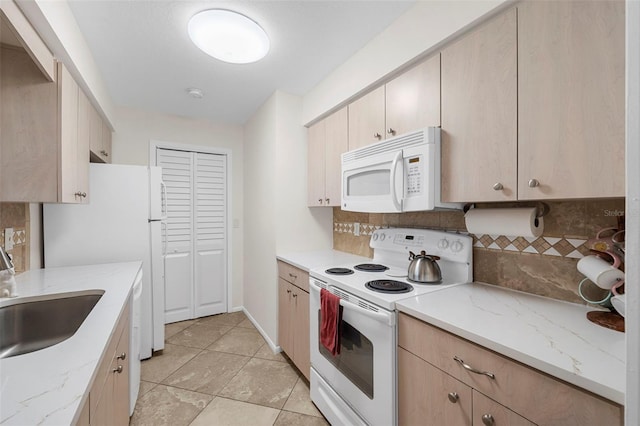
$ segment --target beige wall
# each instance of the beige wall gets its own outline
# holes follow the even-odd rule
[[[199,120],[126,108],[116,108],[117,131],[113,135],[113,145],[112,150],[113,162],[118,164],[149,165],[149,145],[151,140],[209,147],[225,148],[232,150],[232,216],[230,220],[239,226],[232,229],[232,257],[233,261],[231,274],[232,280],[232,309],[241,307],[243,303],[243,229],[242,221],[243,215],[243,130],[241,126],[220,124],[214,124],[207,120]]]
[[[245,246],[244,283],[244,305],[247,312],[258,324],[273,349],[277,343],[277,272],[276,255],[281,252],[331,248],[331,209],[310,209],[306,207],[306,129],[300,124],[301,98],[277,91],[269,99],[249,121],[245,127],[244,200]]]
[[[417,58],[428,53],[477,22],[512,2],[511,0],[431,0],[417,2],[386,29],[330,74],[304,96],[301,123],[307,124],[340,104],[344,104],[355,96],[365,91],[395,72],[399,68]]]

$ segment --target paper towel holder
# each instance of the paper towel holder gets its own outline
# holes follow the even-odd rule
[[[550,206],[544,202],[540,202],[535,206],[536,210],[536,218],[538,218],[542,217],[546,215],[550,212]],[[475,203],[468,203],[463,206],[463,211],[465,214],[471,209],[476,208]],[[520,207],[528,207],[526,206],[517,206]]]

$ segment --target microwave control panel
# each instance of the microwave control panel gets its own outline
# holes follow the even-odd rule
[[[424,181],[423,173],[424,167],[424,159],[422,155],[415,155],[404,159],[405,163],[406,179],[406,196],[413,196],[422,194],[424,189],[423,187]]]

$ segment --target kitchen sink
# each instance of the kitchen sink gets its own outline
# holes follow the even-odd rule
[[[0,358],[5,358],[33,352],[46,348],[66,340],[76,332],[104,293],[104,290],[87,290],[89,291],[72,292],[12,299],[0,300]]]

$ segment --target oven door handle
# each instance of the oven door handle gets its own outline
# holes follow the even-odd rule
[[[344,299],[340,298],[340,305],[345,309],[352,310],[387,325],[392,326],[396,325],[396,318],[394,313],[389,313],[375,312],[361,307]],[[310,288],[311,290],[317,292],[319,298],[320,287],[312,281]]]

